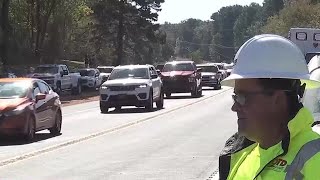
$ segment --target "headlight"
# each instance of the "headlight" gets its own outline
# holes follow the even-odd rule
[[[106,90],[108,89],[108,86],[103,85],[102,84],[101,89]]]
[[[143,85],[139,85],[136,87],[141,88],[146,88],[147,86],[147,84],[141,84]]]
[[[10,111],[4,113],[5,116],[13,116],[21,114],[25,111],[25,107],[23,106],[18,106],[18,107]]]

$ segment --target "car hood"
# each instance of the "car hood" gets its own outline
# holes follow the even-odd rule
[[[215,76],[216,74],[217,73],[209,72],[202,72],[202,76]]]
[[[162,72],[160,73],[164,76],[186,76],[190,75],[194,73],[194,71],[172,71],[168,72]]]
[[[103,83],[103,85],[109,86],[116,85],[134,85],[149,84],[150,82],[150,80],[146,79],[137,79],[129,78],[127,79],[121,79],[109,80]]]
[[[0,112],[3,111],[11,109],[13,109],[27,101],[29,100],[26,98],[15,98],[13,99],[0,99]]]

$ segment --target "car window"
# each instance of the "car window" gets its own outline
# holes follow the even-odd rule
[[[202,72],[211,72],[215,73],[218,72],[219,69],[215,66],[199,66],[197,67],[202,69]]]
[[[173,64],[175,63],[171,63],[169,64],[165,64],[164,69],[163,67],[163,72],[174,71],[194,71],[195,68],[194,67],[191,63],[181,63]]]
[[[132,69],[128,68],[128,69],[121,68],[119,69],[114,69],[111,74],[109,78],[109,80],[118,79],[132,78],[143,79],[149,79],[148,69],[146,68],[136,68]]]
[[[48,94],[50,89],[47,87],[47,85],[40,81],[38,81],[39,89],[40,87],[40,92],[44,94]]]
[[[27,85],[23,82],[0,82],[0,99],[5,98],[3,99],[10,98],[18,98],[25,97],[27,95],[28,91],[28,85]]]
[[[32,98],[35,99],[36,95],[40,93],[40,89],[37,83],[34,83],[33,85],[33,89]]]
[[[152,67],[150,69],[150,74],[153,75],[157,75],[157,74],[156,70]]]

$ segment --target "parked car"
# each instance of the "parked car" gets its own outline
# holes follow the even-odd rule
[[[17,78],[17,77],[14,73],[10,72],[6,73],[2,73],[0,74],[0,78]]]
[[[50,133],[54,135],[60,134],[62,122],[61,105],[58,94],[54,92],[48,84],[42,80],[38,79],[24,78],[4,78],[0,80],[0,134],[9,135],[23,135],[26,140],[31,141],[33,140],[36,132],[46,129],[49,129]]]
[[[197,69],[196,64],[192,61],[172,61],[166,63],[161,73],[161,77],[163,82],[164,94],[165,92],[166,97],[170,97],[172,92],[173,93],[191,93],[192,97],[198,97],[202,96],[201,75],[201,69]]]
[[[90,68],[86,68],[84,69],[80,69],[78,70],[81,76],[81,83],[82,87],[90,88],[95,90],[98,86],[99,88],[102,82],[102,78],[100,77],[100,73],[98,69]]]
[[[70,90],[72,94],[81,94],[82,89],[81,88],[81,84],[80,79],[81,77],[79,73],[70,73],[68,68],[66,65],[58,64],[49,64],[45,65],[41,65],[35,68],[34,73],[28,77],[41,79],[48,83],[52,89],[60,95],[61,91],[65,91]]]
[[[212,87],[215,89],[221,89],[222,74],[219,70],[218,66],[214,64],[210,63],[206,63],[208,64],[198,64],[197,67],[202,69],[201,73],[202,75],[201,85],[203,86]]]
[[[100,76],[98,76],[102,79],[102,83],[103,83],[108,80],[108,78],[110,75],[114,67],[115,66],[98,66],[97,69],[99,70],[100,74]]]
[[[153,65],[126,65],[124,66],[119,66],[115,67],[110,75],[109,80],[103,83],[100,89],[100,109],[102,113],[107,113],[109,108],[114,107],[119,110],[123,106],[129,106],[144,107],[148,111],[153,111],[153,103],[156,102],[157,108],[162,108],[164,100],[163,99],[162,82],[155,69]]]

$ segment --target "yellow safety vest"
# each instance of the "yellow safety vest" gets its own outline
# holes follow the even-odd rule
[[[288,124],[288,128],[290,135],[287,140],[283,140],[277,144],[265,150],[259,147],[259,144],[254,143],[241,150],[231,154],[229,160],[230,169],[227,178],[229,180],[264,180],[268,179],[275,180],[293,180],[291,179],[300,180],[313,180],[320,179],[320,135],[315,132],[313,132],[311,126],[313,122],[312,114],[305,108],[301,108],[297,114]]]

